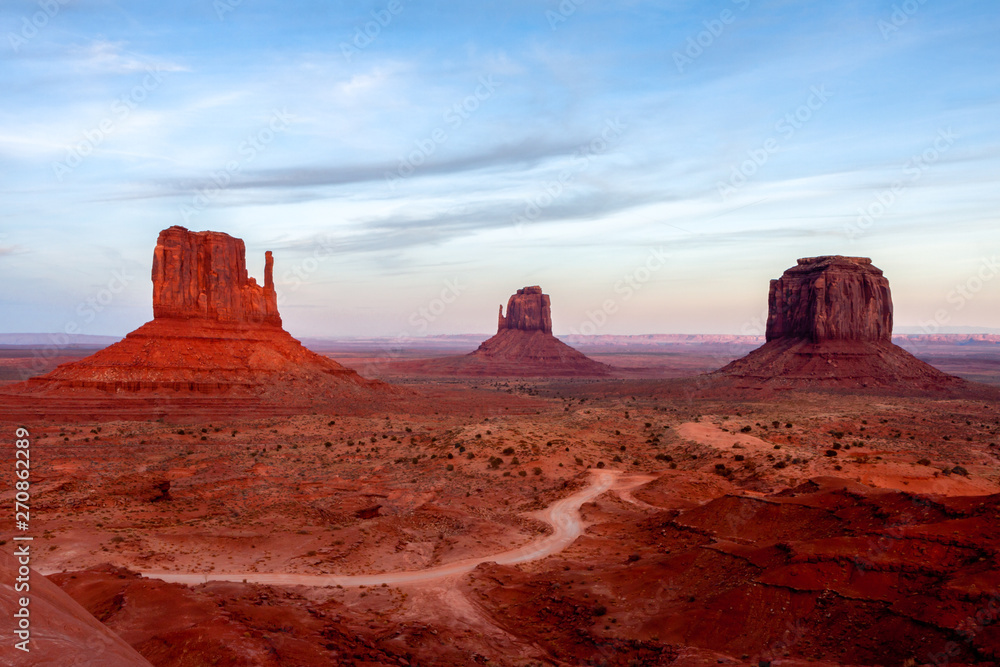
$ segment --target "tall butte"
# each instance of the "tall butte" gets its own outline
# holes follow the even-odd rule
[[[273,255],[266,252],[264,286],[247,274],[244,241],[220,232],[192,232],[178,225],[160,232],[153,256],[152,270],[154,319],[132,332],[121,341],[79,361],[57,367],[54,371],[8,389],[67,395],[159,396],[178,397],[202,396],[249,397],[274,400],[286,406],[347,397],[370,398],[372,393],[389,389],[382,383],[368,380],[328,358],[309,351],[282,328],[273,279]]]
[[[869,258],[835,256],[804,258],[770,283],[769,308],[765,345],[713,374],[730,378],[732,386],[746,388],[888,389],[900,391],[931,391],[961,387],[966,381],[944,373],[921,361],[891,342],[893,323],[893,308],[888,280]]]
[[[582,377],[607,376],[611,367],[593,360],[556,338],[552,333],[550,296],[543,293],[540,286],[529,286],[518,290],[508,300],[506,317],[501,304],[499,311],[497,333],[480,345],[478,349],[467,355],[440,361],[442,365],[448,364],[454,374],[508,377],[554,376],[567,377],[578,376]]]
[[[611,367],[593,360],[559,340],[552,333],[550,297],[538,286],[520,288],[508,301],[506,317],[501,304],[499,311],[497,334],[482,343],[473,353],[425,360],[405,361],[392,364],[396,372],[435,376],[545,377],[597,377],[609,375]]]

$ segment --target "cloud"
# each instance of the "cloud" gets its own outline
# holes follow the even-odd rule
[[[553,142],[536,138],[527,138],[519,141],[499,144],[480,151],[448,159],[427,162],[414,168],[411,178],[434,175],[452,174],[489,168],[516,165],[533,165],[552,157],[567,155],[578,149],[581,142]],[[277,189],[337,185],[385,180],[389,177],[399,176],[398,163],[381,163],[309,168],[291,168],[251,172],[241,179],[235,179],[229,188],[256,189]]]
[[[151,68],[166,72],[189,71],[185,66],[165,61],[159,61],[153,58],[126,51],[124,42],[114,42],[98,39],[84,46],[68,46],[68,55],[78,69],[119,74],[125,74],[144,71]]]

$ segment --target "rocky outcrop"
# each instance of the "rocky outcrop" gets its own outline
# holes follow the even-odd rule
[[[67,667],[84,667],[98,664],[109,667],[150,667],[150,663],[125,641],[99,621],[93,615],[48,578],[35,570],[25,567],[26,559],[10,554],[22,548],[29,549],[33,561],[38,558],[35,547],[26,542],[15,543],[0,549],[0,613],[11,619],[24,608],[31,627],[21,636],[15,634],[16,624],[5,638],[3,665],[63,665]],[[21,653],[14,645],[24,640],[27,652]],[[30,605],[22,608],[24,598],[30,600]],[[17,574],[22,567],[28,576]]]
[[[890,342],[893,323],[893,311],[889,284],[882,271],[872,265],[871,259],[836,255],[799,259],[796,266],[785,271],[781,278],[770,282],[769,313],[766,335],[767,341],[788,338],[807,340],[814,343],[837,340]]]
[[[286,412],[299,405],[370,404],[375,397],[395,392],[382,382],[367,380],[331,359],[308,350],[281,327],[273,276],[273,255],[266,252],[264,286],[247,275],[244,241],[219,232],[192,232],[177,226],[161,231],[154,253],[152,271],[154,318],[116,343],[82,360],[57,367],[54,371],[10,388],[16,392],[67,395],[83,400],[89,397],[137,398],[170,396],[170,403],[161,401],[150,409],[162,411],[168,406],[187,411],[181,399],[219,397],[229,405],[235,405],[234,400],[259,401]]]
[[[540,286],[529,286],[518,290],[508,301],[506,317],[501,306],[498,318],[498,332],[485,341],[471,354],[426,360],[399,362],[392,365],[395,373],[441,377],[454,376],[528,377],[598,377],[610,375],[611,367],[593,360],[556,338],[552,333],[551,309],[549,296],[543,293]]]
[[[891,342],[893,319],[893,310],[888,280],[867,258],[824,256],[802,259],[777,280],[771,280],[766,344],[746,356],[693,383],[697,391],[728,392],[734,389],[800,389],[827,389],[887,393],[931,393],[964,391],[968,383],[926,364]]]
[[[538,331],[548,334],[552,334],[551,309],[549,295],[543,294],[540,286],[529,286],[518,290],[508,301],[506,318],[501,307],[499,314],[498,333],[505,330]]]
[[[160,233],[154,252],[152,269],[154,318],[199,318],[222,322],[262,323],[281,327],[273,278],[273,256],[269,250],[265,255],[265,281],[263,287],[248,275],[245,258],[245,246],[243,240],[218,232],[192,232],[181,226],[173,226]]]

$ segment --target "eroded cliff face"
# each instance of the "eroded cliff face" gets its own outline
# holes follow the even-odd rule
[[[273,257],[269,250],[265,256],[265,279],[263,287],[248,275],[245,258],[245,246],[243,240],[218,232],[192,232],[179,225],[161,231],[155,248],[152,269],[154,318],[204,319],[226,323],[259,323],[281,327],[273,278]]]
[[[854,341],[891,342],[893,310],[889,284],[882,271],[873,266],[870,259],[838,256],[798,259],[798,264],[784,272],[781,278],[770,281],[769,312],[766,336],[767,341],[782,339],[798,339],[818,343],[829,341]]]
[[[872,393],[935,393],[964,391],[965,382],[936,369],[892,343],[893,309],[888,281],[869,259],[837,256],[801,259],[770,285],[768,326],[765,345],[704,378],[703,387],[731,395],[731,391],[746,389],[850,390]]]
[[[498,333],[506,330],[539,331],[550,334],[552,333],[551,311],[549,295],[543,294],[540,286],[529,286],[518,290],[508,301],[506,318],[501,307],[498,322]]]

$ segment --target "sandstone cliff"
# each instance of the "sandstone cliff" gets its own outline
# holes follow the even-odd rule
[[[784,338],[804,339],[816,343],[831,340],[878,341],[888,342],[892,339],[893,311],[889,284],[882,271],[873,266],[870,259],[838,256],[799,259],[797,266],[786,270],[780,279],[770,281],[769,312],[766,336],[768,341]]]
[[[245,258],[245,246],[243,240],[218,232],[192,232],[180,226],[174,226],[160,232],[154,252],[152,269],[154,318],[201,318],[222,322],[264,323],[280,327],[281,323],[273,280],[273,256],[269,250],[265,256],[265,282],[262,288],[248,274]]]

